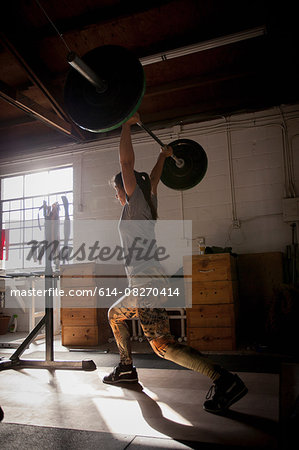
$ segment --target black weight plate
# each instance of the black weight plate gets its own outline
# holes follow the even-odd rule
[[[184,161],[184,166],[181,168],[177,167],[175,160],[173,158],[169,157],[165,160],[161,180],[167,187],[177,190],[187,190],[197,185],[203,178],[207,170],[208,162],[206,153],[200,144],[190,139],[179,139],[169,144],[173,149],[174,155]]]
[[[120,46],[108,45],[106,46],[98,47],[87,53],[81,58],[100,78],[106,82],[107,88],[104,92],[98,93],[95,87],[73,68],[70,71],[66,80],[64,92],[64,99],[67,111],[74,122],[83,129],[96,133],[108,131],[117,128],[136,112],[139,107],[145,91],[145,78],[143,68],[139,60],[129,50]]]

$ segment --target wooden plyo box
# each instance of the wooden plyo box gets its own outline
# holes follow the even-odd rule
[[[234,257],[227,253],[221,254],[197,255],[184,258],[184,270],[186,274],[192,273],[192,278],[185,277],[185,289],[188,307],[186,308],[187,326],[187,343],[191,346],[199,350],[234,350],[236,347],[236,334],[235,330],[236,318],[236,310],[238,294],[236,262]]]
[[[61,319],[62,323],[66,326],[83,326],[90,325],[97,326],[97,313],[96,309],[92,308],[61,308]]]
[[[61,303],[62,345],[69,346],[77,346],[85,347],[96,346],[101,343],[105,343],[112,334],[107,316],[108,312],[108,307],[101,307],[101,301],[104,297],[99,297],[99,288],[112,290],[115,286],[115,279],[119,277],[120,284],[125,282],[126,287],[126,277],[123,267],[118,265],[87,263],[73,264],[61,266],[61,288],[64,292]],[[119,300],[116,296],[113,301]]]
[[[199,350],[213,351],[218,350],[234,350],[236,345],[234,327],[199,327],[197,328],[190,328],[188,334],[188,343],[190,346]]]
[[[237,279],[236,263],[235,258],[228,253],[223,253],[220,254],[193,255],[192,260],[192,277],[194,281],[209,281],[207,282],[228,280],[229,281]]]
[[[62,345],[69,346],[94,346],[98,345],[98,326],[68,326],[64,325],[62,328]]]
[[[62,345],[69,346],[94,346],[98,345],[98,334],[97,311],[96,278],[96,268],[94,263],[87,263],[83,264],[74,264],[66,265],[61,267],[61,288],[64,292],[61,302]],[[86,289],[86,296],[76,295],[76,289],[81,290]],[[94,293],[95,291],[95,295],[88,295]]]

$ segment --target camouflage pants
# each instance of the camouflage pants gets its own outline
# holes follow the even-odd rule
[[[219,371],[220,367],[204,356],[197,350],[189,346],[182,344],[176,342],[170,331],[169,320],[168,315],[166,310],[162,308],[137,307],[142,304],[143,299],[131,296],[124,296],[117,301],[109,310],[108,315],[109,322],[113,332],[120,355],[120,362],[123,364],[132,364],[132,358],[130,340],[130,332],[126,320],[131,319],[138,318],[145,336],[156,354],[161,357],[167,359],[187,368],[201,373],[209,377],[214,381],[220,376]]]

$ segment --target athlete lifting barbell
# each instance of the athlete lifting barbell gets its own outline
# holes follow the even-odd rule
[[[65,100],[70,116],[81,128],[98,133],[122,126],[119,149],[120,172],[113,178],[117,197],[123,207],[119,228],[121,242],[126,254],[136,237],[134,223],[138,220],[138,233],[140,233],[140,222],[144,223],[144,242],[154,240],[157,215],[157,187],[160,179],[170,188],[184,190],[195,186],[203,177],[207,168],[207,157],[201,146],[194,141],[183,139],[175,141],[166,146],[150,131],[143,125],[137,112],[145,90],[145,81],[142,67],[139,61],[127,50],[117,46],[105,46],[93,50],[86,55],[83,62],[72,54],[69,59],[74,67],[67,78],[65,92]],[[103,378],[104,383],[110,384],[138,382],[137,370],[133,365],[130,343],[130,335],[126,320],[138,317],[145,336],[156,354],[161,357],[208,376],[214,383],[208,393],[203,408],[210,412],[221,413],[247,393],[247,389],[241,379],[202,355],[199,351],[189,346],[176,342],[170,331],[168,314],[164,306],[165,298],[155,296],[144,298],[133,293],[122,297],[109,309],[108,318],[120,353],[120,362],[111,373]],[[142,261],[133,257],[125,267],[130,288],[134,290],[144,287],[158,287],[158,292],[169,286],[168,279],[160,262],[156,260]],[[157,162],[150,175],[144,172],[140,173],[134,170],[135,157],[131,137],[131,126],[137,124],[146,130],[162,147]]]

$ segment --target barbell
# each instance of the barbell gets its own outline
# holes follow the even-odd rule
[[[66,108],[71,119],[81,128],[90,132],[97,133],[110,131],[119,127],[131,117],[139,108],[145,92],[146,83],[143,68],[139,60],[130,51],[123,47],[112,45],[106,45],[94,49],[87,53],[81,59],[72,51],[68,56],[67,60],[72,67],[67,76],[64,91],[64,99]],[[207,155],[200,144],[190,139],[179,139],[167,144],[173,148],[172,158],[166,158],[160,180],[168,187],[177,190],[187,190],[198,184],[203,178],[207,169]],[[161,147],[166,146],[157,136],[142,123],[138,121],[137,125],[146,131]]]

